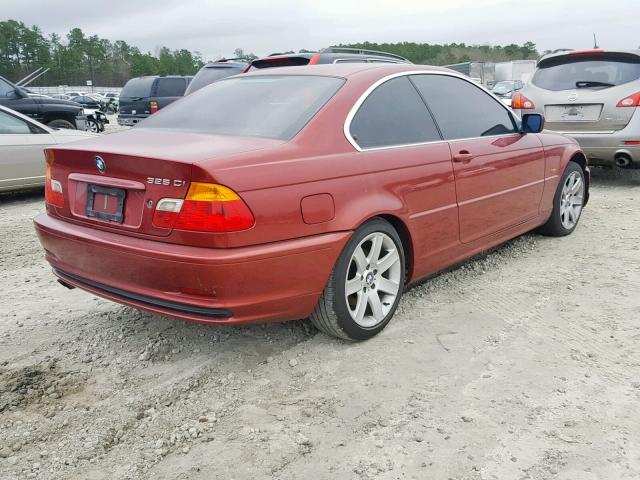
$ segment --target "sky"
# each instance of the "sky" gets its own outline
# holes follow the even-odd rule
[[[591,48],[595,32],[600,46],[606,48],[640,48],[640,0],[400,0],[369,0],[362,2],[343,0],[215,0],[103,0],[97,3],[85,0],[2,0],[2,19],[15,19],[30,25],[38,25],[46,33],[66,34],[71,28],[79,27],[87,34],[94,34],[112,40],[123,40],[145,51],[157,52],[160,46],[201,52],[205,59],[210,60],[231,55],[236,48],[262,56],[275,52],[303,49],[314,50],[331,45],[364,41],[379,42],[459,43],[501,45],[533,41],[540,51],[562,48]]]

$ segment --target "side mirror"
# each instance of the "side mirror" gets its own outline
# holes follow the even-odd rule
[[[525,114],[522,118],[522,125],[521,129],[523,133],[540,133],[544,128],[545,121],[543,115],[539,114]]]

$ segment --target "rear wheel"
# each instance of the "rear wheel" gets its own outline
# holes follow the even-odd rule
[[[405,273],[405,263],[403,247],[397,232],[387,221],[377,218],[366,223],[356,231],[343,250],[332,272],[326,287],[311,317],[313,324],[320,330],[329,335],[353,341],[364,340],[372,337],[384,329],[393,316],[403,292]]]
[[[584,204],[585,192],[585,186],[584,173],[582,169],[577,163],[570,161],[565,169],[557,188],[554,198],[553,211],[548,221],[539,229],[540,233],[551,236],[566,236],[573,232],[577,225],[581,215]]]

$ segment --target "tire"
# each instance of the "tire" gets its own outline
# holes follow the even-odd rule
[[[66,120],[62,119],[56,119],[51,121],[46,125],[53,129],[76,129],[76,127],[70,122]]]
[[[70,130],[75,130],[76,128],[74,124],[66,120],[64,120],[60,118],[59,118],[55,120],[51,120],[47,125],[48,127],[53,128],[61,129],[64,128]]]
[[[98,133],[101,131],[99,123],[93,120],[87,120],[87,131],[94,133]]]
[[[577,226],[584,206],[585,190],[584,170],[576,163],[570,160],[561,178],[554,196],[553,205],[553,209],[550,217],[544,225],[537,230],[544,235],[559,237],[571,234]],[[574,183],[577,179],[578,183]]]
[[[321,331],[331,336],[352,341],[361,341],[371,338],[384,329],[393,316],[403,292],[405,275],[405,258],[402,243],[395,229],[386,221],[380,218],[374,218],[357,229],[347,243],[339,257],[315,309],[310,318],[313,324]],[[352,292],[347,296],[347,287]]]

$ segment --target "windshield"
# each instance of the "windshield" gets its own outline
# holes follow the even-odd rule
[[[620,85],[636,80],[640,78],[640,56],[628,54],[606,54],[602,53],[589,55],[568,55],[554,58],[541,62],[532,79],[533,84],[544,89],[556,91],[580,88],[603,88]]]
[[[140,77],[138,78],[134,78],[128,81],[121,92],[121,97],[146,97],[150,96],[151,92],[151,88],[154,81],[156,77]]]
[[[192,93],[214,82],[242,72],[246,68],[225,66],[223,67],[205,67],[197,74],[187,88],[185,95]]]
[[[141,122],[137,128],[159,128],[204,133],[240,136],[251,136],[287,140],[291,139],[320,109],[337,91],[344,84],[344,79],[329,77],[300,75],[270,76],[244,76],[220,81],[191,95],[187,96]]]

